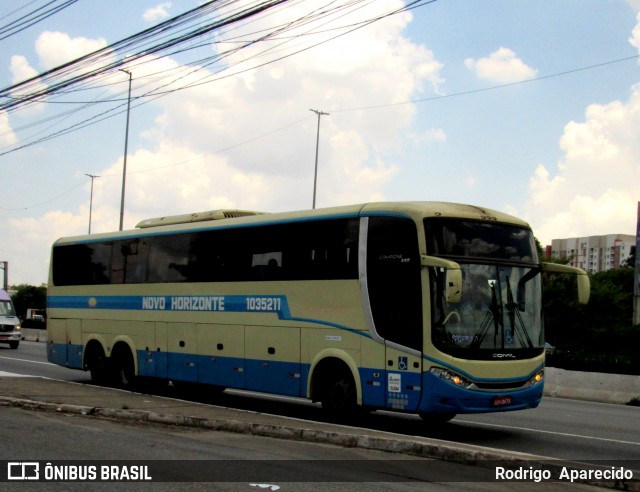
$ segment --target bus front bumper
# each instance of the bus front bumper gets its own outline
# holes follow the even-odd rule
[[[544,380],[534,385],[522,389],[502,391],[500,392],[471,390],[458,387],[430,373],[424,373],[424,391],[422,401],[420,405],[420,412],[431,413],[454,413],[458,414],[469,413],[482,413],[508,411],[527,409],[538,407],[542,397]]]

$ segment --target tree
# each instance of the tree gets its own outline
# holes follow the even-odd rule
[[[636,258],[635,260],[636,252],[636,247],[635,245],[630,247],[630,254],[622,266],[624,267],[635,268],[635,264]]]
[[[551,366],[580,370],[634,374],[640,374],[640,357],[637,348],[640,343],[640,325],[633,326],[633,302],[634,268],[617,268],[591,275],[591,298],[587,305],[578,304],[575,295],[575,280],[570,276],[555,275],[545,279],[544,301],[545,331],[546,340],[557,349],[549,357],[547,363]]]
[[[47,303],[47,287],[44,285],[38,287],[25,284],[21,284],[12,288],[17,292],[11,297],[18,316],[24,319],[28,309],[36,309],[45,310]]]

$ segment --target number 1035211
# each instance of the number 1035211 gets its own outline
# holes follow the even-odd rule
[[[279,311],[281,308],[281,298],[277,297],[247,297],[246,301],[247,303],[246,307],[248,311]]]

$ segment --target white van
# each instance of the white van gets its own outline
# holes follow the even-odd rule
[[[21,338],[21,331],[20,321],[17,315],[9,294],[4,290],[0,289],[0,343],[8,343],[11,349],[17,349]]]

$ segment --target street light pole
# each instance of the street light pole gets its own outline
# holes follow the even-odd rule
[[[89,219],[88,234],[91,234],[92,211],[93,191],[94,179],[100,177],[100,176],[85,173],[85,175],[91,178],[91,183],[90,202]]]
[[[128,143],[129,129],[130,105],[131,101],[132,75],[131,72],[124,69],[118,69],[121,71],[129,75],[128,98],[127,106],[126,129],[125,138],[124,157],[123,170],[122,183],[121,202],[120,213],[119,230],[122,231],[123,227],[124,207],[125,195],[126,171],[127,165]]]
[[[320,119],[322,115],[329,115],[329,113],[324,112],[320,110],[309,109],[313,112],[317,114],[317,139],[316,143],[315,164],[314,176],[313,197],[312,208],[315,209],[316,205],[316,195],[317,183],[318,161],[319,145],[320,123]]]
[[[0,261],[0,268],[4,270],[3,279],[3,288],[4,290],[8,290],[9,286],[8,285],[8,261]]]

